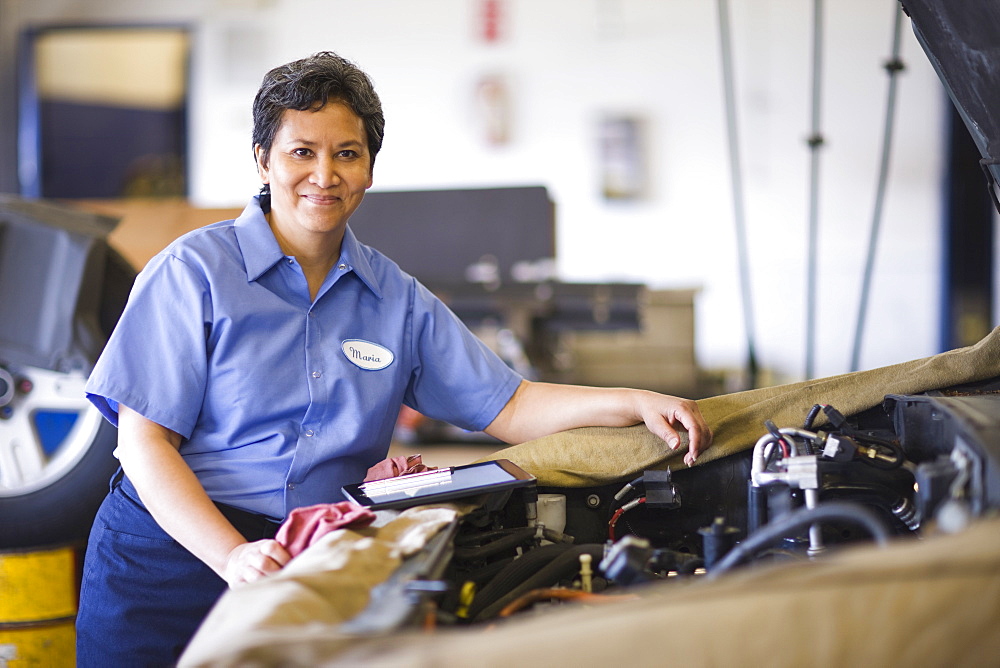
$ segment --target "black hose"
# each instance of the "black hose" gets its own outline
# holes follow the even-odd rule
[[[866,464],[880,470],[891,470],[901,467],[905,460],[905,455],[901,446],[893,442],[881,440],[873,440],[872,442],[891,451],[893,459],[892,461],[887,461],[862,455],[856,456],[855,459],[861,461]],[[862,441],[864,439],[856,438],[856,440]],[[870,445],[865,447],[871,447]]]
[[[486,558],[514,548],[534,538],[536,531],[533,527],[527,527],[492,541],[482,546],[470,546],[456,547],[454,551],[454,558],[461,560],[477,559]]]
[[[476,533],[464,533],[455,537],[455,546],[465,547],[474,544],[482,544],[483,542],[490,541],[503,536],[507,536],[521,531],[526,527],[516,527]]]
[[[846,522],[860,526],[869,532],[878,545],[884,547],[888,542],[890,534],[886,526],[878,516],[866,507],[857,503],[833,501],[821,504],[813,508],[803,508],[789,513],[766,525],[737,545],[724,557],[718,561],[714,568],[708,575],[708,579],[713,579],[734,567],[761,549],[784,538],[791,533],[817,523],[836,521]]]
[[[470,617],[477,621],[495,616],[508,604],[523,594],[534,589],[552,585],[578,572],[580,567],[579,557],[583,554],[589,554],[596,564],[604,557],[604,546],[600,544],[586,544],[584,545],[568,546],[545,566],[509,590],[500,590],[503,594],[488,601],[477,596],[470,608]]]
[[[813,431],[813,427],[815,420],[819,413],[822,408],[822,404],[815,404],[808,413],[806,418],[804,422],[803,429],[809,431]]]
[[[508,557],[490,563],[474,571],[466,572],[462,573],[460,578],[463,582],[472,581],[478,586],[486,582],[490,581],[511,564],[516,559],[513,557]]]
[[[529,551],[512,561],[483,587],[476,595],[469,610],[468,618],[473,619],[479,611],[494,600],[498,599],[511,589],[518,586],[533,574],[537,572],[573,546],[564,544],[551,544],[541,546]]]

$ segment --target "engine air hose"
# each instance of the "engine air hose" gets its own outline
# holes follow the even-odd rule
[[[584,544],[586,545],[563,546],[565,549],[541,569],[533,572],[525,579],[510,589],[497,587],[488,598],[482,595],[487,593],[486,589],[474,600],[470,610],[470,617],[478,621],[496,616],[505,606],[523,594],[531,590],[552,585],[578,571],[580,567],[579,557],[583,554],[589,554],[595,560],[600,561],[604,556],[604,544]],[[513,562],[521,561],[524,557]]]
[[[867,507],[857,503],[841,501],[833,501],[818,505],[813,508],[803,508],[787,514],[764,526],[737,545],[718,561],[712,571],[708,573],[708,579],[713,579],[734,567],[761,549],[784,538],[790,533],[818,523],[836,521],[859,525],[870,533],[877,544],[883,547],[887,544],[890,534],[883,521]]]
[[[506,536],[523,531],[527,527],[514,527],[510,528],[500,529],[483,532],[461,533],[456,537],[454,542],[456,546],[465,547],[475,544],[479,544],[497,539],[501,537]]]
[[[454,551],[454,558],[461,560],[477,559],[486,558],[518,546],[532,539],[536,534],[536,528],[527,527],[481,546],[468,546],[456,547]]]
[[[515,560],[512,556],[494,561],[474,571],[464,572],[459,576],[462,581],[472,581],[478,586],[490,581],[494,578]]]
[[[572,546],[563,544],[549,544],[531,550],[510,562],[478,592],[470,607],[468,618],[473,618],[474,614],[493,601],[503,596],[506,592],[520,584]]]

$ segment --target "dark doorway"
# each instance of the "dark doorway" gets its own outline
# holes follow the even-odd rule
[[[24,34],[21,46],[20,180],[22,194],[33,197],[58,198],[181,197],[187,193],[186,163],[189,32],[183,27],[143,26],[61,26],[34,29]]]
[[[943,292],[941,347],[945,350],[972,345],[986,336],[993,327],[993,226],[995,209],[990,193],[989,184],[980,165],[980,152],[953,104],[948,103],[947,150],[944,223]]]

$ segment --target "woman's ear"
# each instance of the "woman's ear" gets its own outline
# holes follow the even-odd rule
[[[259,176],[263,184],[269,183],[267,154],[266,153],[261,145],[257,144],[254,148],[255,157]]]

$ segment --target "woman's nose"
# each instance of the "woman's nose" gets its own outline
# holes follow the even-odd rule
[[[318,187],[323,188],[328,188],[338,184],[340,180],[337,170],[336,161],[330,158],[322,157],[315,162],[311,177],[311,182]]]

